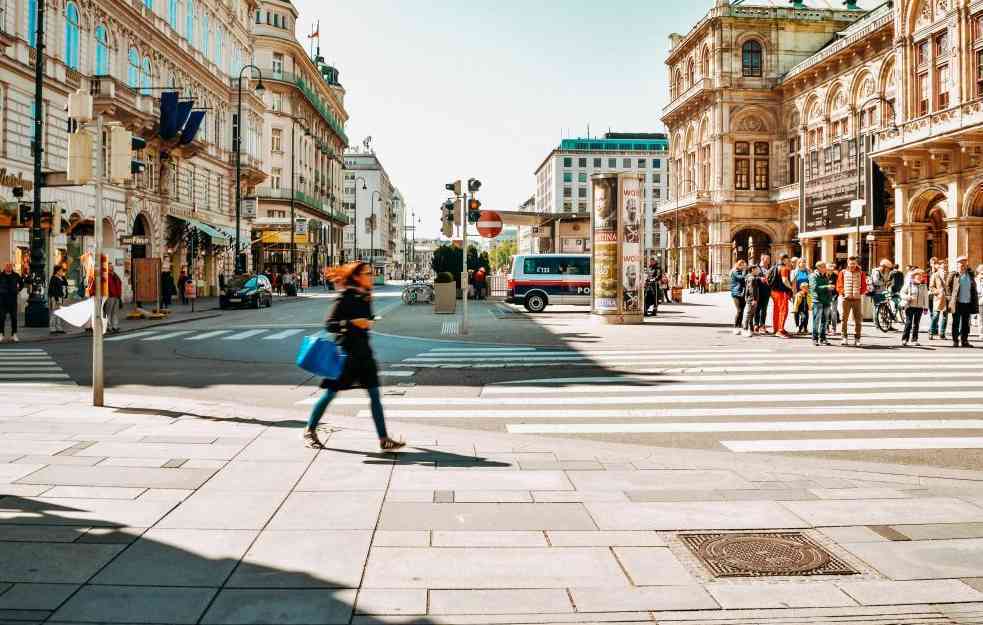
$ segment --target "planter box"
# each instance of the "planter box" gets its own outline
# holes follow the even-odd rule
[[[434,313],[439,314],[454,314],[456,310],[456,299],[457,291],[455,282],[448,283],[438,283],[434,285]]]

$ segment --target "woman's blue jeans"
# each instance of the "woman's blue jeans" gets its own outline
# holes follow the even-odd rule
[[[933,310],[931,315],[930,334],[933,336],[939,335],[939,330],[941,330],[941,336],[945,336],[947,328],[949,315],[948,311],[941,311]]]
[[[379,388],[380,387],[371,387],[366,389],[369,395],[370,399],[371,412],[378,438],[383,439],[388,437],[384,419],[384,415]],[[307,428],[312,429],[316,428],[328,406],[333,399],[337,395],[337,391],[332,389],[326,389],[324,393],[314,405],[307,423]]]

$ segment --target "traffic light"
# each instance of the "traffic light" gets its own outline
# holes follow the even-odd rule
[[[479,220],[481,206],[481,202],[476,198],[472,197],[469,201],[468,208],[468,223],[477,223]]]
[[[69,134],[67,171],[66,179],[78,185],[88,184],[92,179],[93,143],[93,136],[87,132],[82,131]]]
[[[468,191],[471,193],[475,193],[481,188],[481,184],[480,180],[471,177],[468,181]]]
[[[455,201],[448,199],[441,206],[441,233],[447,238],[451,238],[453,234],[453,230],[455,221]]]
[[[460,196],[462,192],[462,182],[459,180],[445,184],[445,189],[454,193],[455,196]]]
[[[134,136],[131,132],[120,126],[114,126],[110,132],[110,166],[109,170],[110,178],[113,182],[123,182],[131,180],[133,175],[141,173],[146,170],[146,164],[141,160],[133,158],[135,152],[139,152],[145,148],[146,142],[143,138]]]

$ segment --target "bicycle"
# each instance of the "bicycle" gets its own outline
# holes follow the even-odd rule
[[[894,331],[893,327],[894,323],[905,323],[899,298],[892,294],[879,293],[872,296],[875,304],[874,313],[874,321],[878,329],[885,333]]]

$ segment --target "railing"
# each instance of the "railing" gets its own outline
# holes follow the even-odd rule
[[[792,199],[798,199],[800,190],[800,186],[798,182],[793,183],[778,187],[772,191],[772,201],[786,201]]]
[[[663,115],[668,115],[678,109],[681,105],[697,95],[714,88],[714,82],[712,78],[708,77],[704,77],[694,83],[666,105],[663,110]]]
[[[314,92],[309,85],[307,79],[304,75],[289,71],[275,70],[271,67],[265,67],[260,69],[264,79],[289,83],[298,88],[312,106],[335,133],[347,143],[348,139],[342,124],[330,109],[322,101],[319,95]]]
[[[903,124],[899,127],[894,127],[881,131],[878,135],[877,151],[881,152],[886,149],[913,142],[920,141],[951,132],[977,126],[983,123],[983,99],[976,99],[965,103],[940,111],[916,118]]]
[[[874,9],[863,18],[852,25],[844,31],[842,38],[802,61],[789,70],[785,75],[786,79],[794,76],[808,68],[832,56],[893,22],[893,9],[886,3]]]
[[[302,203],[327,215],[333,220],[347,226],[349,221],[346,215],[332,211],[324,202],[299,191],[295,191],[293,195],[293,199],[298,202]],[[255,194],[260,198],[290,201],[291,197],[290,191],[286,189],[275,189],[268,187],[258,187]]]

